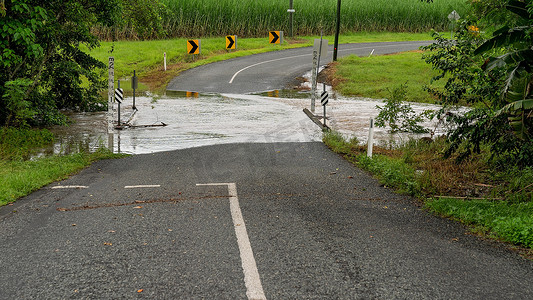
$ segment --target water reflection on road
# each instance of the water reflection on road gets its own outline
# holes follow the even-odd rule
[[[163,96],[145,96],[136,98],[136,106],[138,110],[131,119],[130,124],[138,127],[127,127],[122,130],[114,130],[114,152],[136,154],[157,152],[224,143],[238,143],[297,142],[320,141],[322,137],[321,129],[302,112],[303,108],[310,107],[309,93],[298,93],[292,96],[284,92],[273,92],[260,95],[201,95],[183,92],[170,94]],[[328,123],[331,127],[349,137],[356,136],[361,142],[366,143],[370,118],[379,114],[376,105],[383,105],[380,100],[339,98],[331,97],[327,107]],[[70,118],[77,123],[66,129],[53,129],[60,142],[55,148],[54,153],[66,148],[65,140],[71,144],[85,146],[92,150],[107,143],[105,120],[105,113],[71,115]],[[384,129],[376,128],[375,134],[376,144],[390,144],[391,137]],[[132,114],[132,98],[126,99],[121,108],[121,119],[126,122]],[[415,110],[434,109],[436,106],[412,104]],[[316,112],[320,116],[323,110],[318,101]],[[166,124],[168,126],[146,127],[141,126]],[[405,139],[405,136],[395,136],[394,139]]]

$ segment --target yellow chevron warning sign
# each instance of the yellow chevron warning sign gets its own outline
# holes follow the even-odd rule
[[[272,44],[279,44],[283,43],[283,31],[270,31],[269,34],[269,43]]]
[[[226,49],[236,49],[237,40],[237,36],[235,35],[229,35],[227,36],[226,37]]]
[[[187,53],[190,54],[200,54],[200,50],[201,46],[200,40],[188,40],[187,43]]]

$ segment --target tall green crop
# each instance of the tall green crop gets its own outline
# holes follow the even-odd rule
[[[219,36],[229,34],[236,34],[243,37],[264,36],[268,30],[280,30],[289,31],[288,16],[289,1],[285,0],[179,0],[161,0],[167,8],[168,14],[163,18],[165,30],[169,36],[178,37]],[[457,10],[461,16],[466,14],[467,7],[464,0],[440,0],[430,4],[416,0],[343,0],[341,10],[341,31],[400,31],[417,32],[434,30],[447,30],[449,23],[447,16],[453,10]],[[326,34],[333,33],[335,26],[337,1],[331,0],[294,0],[294,33],[298,35],[307,34],[318,34],[322,31]]]

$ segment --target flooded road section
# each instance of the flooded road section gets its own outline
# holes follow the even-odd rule
[[[121,108],[121,122],[130,122],[122,130],[114,129],[114,152],[133,154],[149,153],[226,143],[255,143],[320,141],[322,137],[322,130],[303,113],[303,108],[310,108],[309,92],[289,93],[285,91],[274,91],[256,95],[200,95],[196,93],[170,93],[164,96],[145,96],[136,98],[137,111],[133,113],[132,98],[125,98]],[[370,118],[378,115],[377,105],[383,105],[382,101],[377,100],[336,97],[332,95],[327,106],[327,124],[347,137],[356,136],[362,144],[367,142]],[[71,152],[81,148],[91,151],[103,146],[107,146],[106,113],[92,113],[90,114],[73,114],[69,116],[74,124],[66,128],[51,129],[57,137],[58,142],[52,151],[55,153]],[[375,144],[386,145],[407,139],[406,136],[396,135],[391,137],[386,128],[375,128]],[[430,105],[411,104],[416,111],[438,108]],[[324,110],[317,100],[316,114],[321,116]],[[434,124],[424,124],[433,130]]]
[[[275,101],[266,97],[239,95],[225,95],[201,96],[193,93],[191,97],[177,97],[167,96],[155,100],[149,97],[136,98],[137,112],[130,123],[137,127],[120,130],[115,130],[114,149],[118,152],[134,154],[148,153],[226,143],[258,143],[281,142],[299,142],[318,141],[322,138],[320,129],[295,106]],[[167,126],[149,127],[141,127],[148,125],[157,125],[163,123]],[[131,103],[122,110],[131,112]]]

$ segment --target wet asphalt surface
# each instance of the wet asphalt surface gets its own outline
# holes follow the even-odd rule
[[[412,199],[395,194],[318,142],[297,143],[229,144],[134,156],[119,160],[101,161],[69,179],[52,185],[0,210],[0,250],[3,254],[0,264],[0,299],[129,299],[136,298],[159,299],[246,299],[246,288],[228,202],[228,191],[225,187],[195,186],[199,183],[236,183],[238,196],[266,299],[527,299],[533,297],[533,264],[498,245],[467,234],[467,230],[459,224],[432,216],[420,209]],[[87,185],[84,189],[50,189],[58,185]],[[161,185],[157,188],[124,188],[132,185]]]

